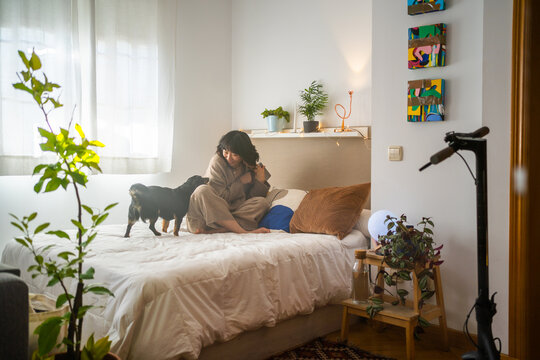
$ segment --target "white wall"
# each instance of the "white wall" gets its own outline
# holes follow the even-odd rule
[[[318,118],[325,127],[340,126],[341,122],[334,110],[335,104],[340,103],[349,111],[349,90],[354,90],[351,117],[345,121],[347,125],[371,125],[371,0],[345,0],[337,2],[326,0],[278,0],[274,1],[256,0],[232,0],[232,128],[255,129],[266,129],[266,122],[260,114],[266,108],[270,109],[282,106],[294,116],[294,104],[299,101],[299,92],[315,80],[321,81],[329,95],[329,105],[324,114]],[[309,189],[333,186],[342,186],[370,181],[371,141],[358,139],[295,139],[257,139],[253,141],[261,156],[261,161],[267,165],[272,175],[271,184],[277,187]],[[305,119],[298,113],[297,122],[300,129]]]
[[[448,131],[468,132],[487,124],[491,130],[488,140],[489,197],[490,291],[497,292],[498,313],[494,320],[494,335],[502,338],[503,351],[507,351],[508,283],[508,259],[506,255],[508,247],[508,214],[510,66],[512,5],[510,1],[456,0],[449,3],[446,11],[414,16],[407,16],[406,1],[373,1],[373,97],[372,210],[389,209],[397,215],[405,212],[412,224],[418,222],[422,216],[434,217],[436,242],[444,244],[442,273],[448,325],[455,329],[461,329],[467,313],[477,297],[476,240],[476,202],[474,182],[460,158],[455,155],[449,159],[420,173],[417,169],[429,160],[430,155],[444,147],[443,136]],[[407,70],[407,28],[414,26],[434,24],[440,22],[447,23],[447,66],[442,68]],[[444,123],[407,123],[406,118],[407,80],[441,78],[446,79],[446,115]],[[404,157],[403,162],[389,162],[386,158],[388,145],[403,145]],[[475,171],[475,163],[472,154],[463,153]],[[476,330],[476,322],[473,315],[470,322],[472,330]]]
[[[334,110],[334,104],[339,103],[349,108],[348,90],[354,90],[351,116],[346,123],[350,125],[370,125],[371,119],[371,0],[342,0],[338,2],[326,0],[233,0],[232,23],[232,108],[233,128],[256,129],[266,128],[266,123],[260,114],[265,108],[271,109],[282,106],[293,115],[294,103],[299,101],[299,91],[307,87],[314,80],[322,81],[329,96],[329,106],[324,114],[318,118],[325,127],[342,125]],[[298,122],[305,120],[299,116]]]
[[[495,318],[493,329],[495,335],[504,334],[503,343],[506,354],[508,347],[508,318],[509,250],[509,208],[510,156],[511,72],[512,15],[513,6],[511,1],[501,0],[484,1],[484,24],[482,100],[482,124],[489,127],[491,131],[488,142],[488,204],[490,279],[490,292],[497,291],[496,301],[498,313]]]
[[[231,2],[222,0],[201,0],[197,1],[181,0],[178,4],[178,19],[176,33],[176,94],[173,165],[171,173],[150,175],[97,175],[90,178],[88,189],[83,191],[83,201],[91,206],[102,208],[107,204],[114,202],[121,202],[112,212],[107,223],[127,223],[127,210],[130,201],[128,190],[131,184],[138,182],[155,185],[170,186],[178,186],[191,175],[203,173],[221,135],[230,129],[231,119],[231,36]],[[36,210],[40,213],[38,219],[43,222],[50,221],[55,228],[64,228],[70,226],[69,219],[76,216],[73,193],[58,191],[52,194],[35,194],[32,189],[38,178],[27,176],[1,176],[0,181],[0,234],[0,253],[7,240],[18,234],[10,224],[9,212],[22,216],[27,215]]]

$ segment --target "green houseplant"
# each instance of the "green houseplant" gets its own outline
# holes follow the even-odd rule
[[[436,292],[430,288],[430,279],[434,279],[433,267],[442,264],[440,257],[440,251],[444,245],[435,247],[432,229],[434,225],[430,218],[423,217],[416,227],[406,224],[407,218],[403,213],[399,219],[388,215],[385,221],[388,231],[387,235],[380,235],[378,239],[383,260],[395,272],[388,272],[383,267],[376,277],[383,276],[386,285],[395,287],[395,299],[391,305],[405,304],[408,291],[398,287],[400,280],[412,280],[410,272],[414,272],[418,280],[418,285],[421,294],[419,304],[420,310],[425,303]],[[366,309],[371,318],[384,308],[383,300],[379,297],[385,290],[378,286],[374,286],[374,295],[370,297],[370,304]],[[418,320],[421,326],[429,326],[429,322],[422,318],[420,313]]]
[[[105,146],[98,141],[88,140],[79,124],[74,125],[78,135],[78,140],[70,134],[71,120],[67,129],[61,128],[55,132],[49,118],[50,112],[62,106],[58,97],[53,97],[53,92],[61,86],[50,81],[41,71],[41,60],[33,51],[29,59],[24,52],[18,51],[25,68],[17,74],[20,82],[13,84],[14,88],[30,93],[43,114],[46,127],[37,129],[44,140],[40,146],[43,152],[50,152],[56,155],[56,161],[48,164],[40,164],[34,168],[34,175],[41,174],[40,178],[33,188],[36,193],[56,191],[60,187],[66,190],[71,186],[74,191],[77,208],[77,217],[70,219],[77,234],[71,236],[63,230],[49,230],[45,233],[73,242],[73,251],[60,252],[56,258],[45,258],[43,253],[55,245],[39,248],[34,245],[34,237],[48,228],[50,223],[46,222],[35,227],[31,224],[37,217],[37,211],[21,218],[11,214],[14,220],[10,223],[24,234],[14,239],[33,253],[35,264],[27,268],[34,278],[40,275],[47,276],[49,280],[47,286],[60,285],[63,291],[56,300],[56,307],[68,304],[69,310],[65,316],[48,318],[36,328],[35,332],[38,336],[38,349],[34,353],[31,359],[44,359],[55,358],[49,353],[64,344],[67,349],[64,359],[87,359],[98,360],[104,358],[109,351],[111,343],[107,337],[94,341],[93,334],[89,337],[86,345],[81,350],[82,327],[85,313],[94,306],[83,304],[83,294],[90,293],[114,296],[108,289],[97,284],[85,284],[94,278],[94,271],[92,267],[83,270],[84,260],[89,250],[89,246],[97,235],[96,227],[108,217],[108,211],[117,204],[109,204],[102,212],[82,203],[80,195],[81,188],[86,186],[88,179],[87,173],[91,171],[101,172],[98,155],[92,148]],[[67,334],[60,345],[56,343],[61,327],[68,323]],[[74,294],[69,293],[67,281],[75,281],[77,286]],[[83,219],[83,210],[88,214]]]
[[[267,118],[268,127],[268,131],[273,132],[280,131],[284,128],[284,124],[280,119],[284,119],[287,123],[290,122],[290,116],[289,112],[285,110],[281,106],[276,109],[269,110],[265,108],[265,109],[261,114],[263,118]]]
[[[321,115],[328,104],[328,94],[323,89],[323,85],[317,81],[313,81],[308,88],[305,89],[300,92],[301,105],[298,107],[298,111],[308,119],[304,123],[304,132],[313,132],[317,130],[319,124],[315,120],[316,115]]]

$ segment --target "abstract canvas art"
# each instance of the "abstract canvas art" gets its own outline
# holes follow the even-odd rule
[[[444,0],[407,0],[408,7],[408,15],[415,15],[437,11],[445,10],[445,4]]]
[[[424,79],[420,80],[408,81],[408,100],[407,121],[412,122],[419,122],[440,121],[444,121],[444,109],[445,79]]]
[[[445,65],[446,49],[446,24],[441,23],[439,24],[429,25],[409,28],[408,33],[408,69],[414,69],[432,67],[439,67]]]

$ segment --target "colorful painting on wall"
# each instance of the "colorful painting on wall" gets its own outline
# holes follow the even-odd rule
[[[407,121],[412,122],[444,121],[444,109],[445,79],[423,79],[421,80],[408,81],[408,100]]]
[[[444,0],[407,0],[408,8],[408,15],[415,15],[432,12],[437,11],[445,10],[445,4]]]
[[[445,65],[446,49],[446,24],[441,23],[439,24],[429,25],[409,28],[408,33],[408,69],[414,69],[432,67],[440,67]]]

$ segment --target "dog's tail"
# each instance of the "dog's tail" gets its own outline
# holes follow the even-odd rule
[[[132,203],[129,207],[128,212],[128,223],[132,224],[139,220],[140,218],[140,212],[138,207],[133,206],[133,204]],[[144,223],[144,218],[143,221]]]
[[[135,222],[140,219],[141,213],[140,214],[142,204],[146,200],[144,200],[148,192],[148,188],[142,184],[138,183],[132,185],[129,190],[129,193],[132,198],[132,202],[129,208],[128,218],[130,222]]]

